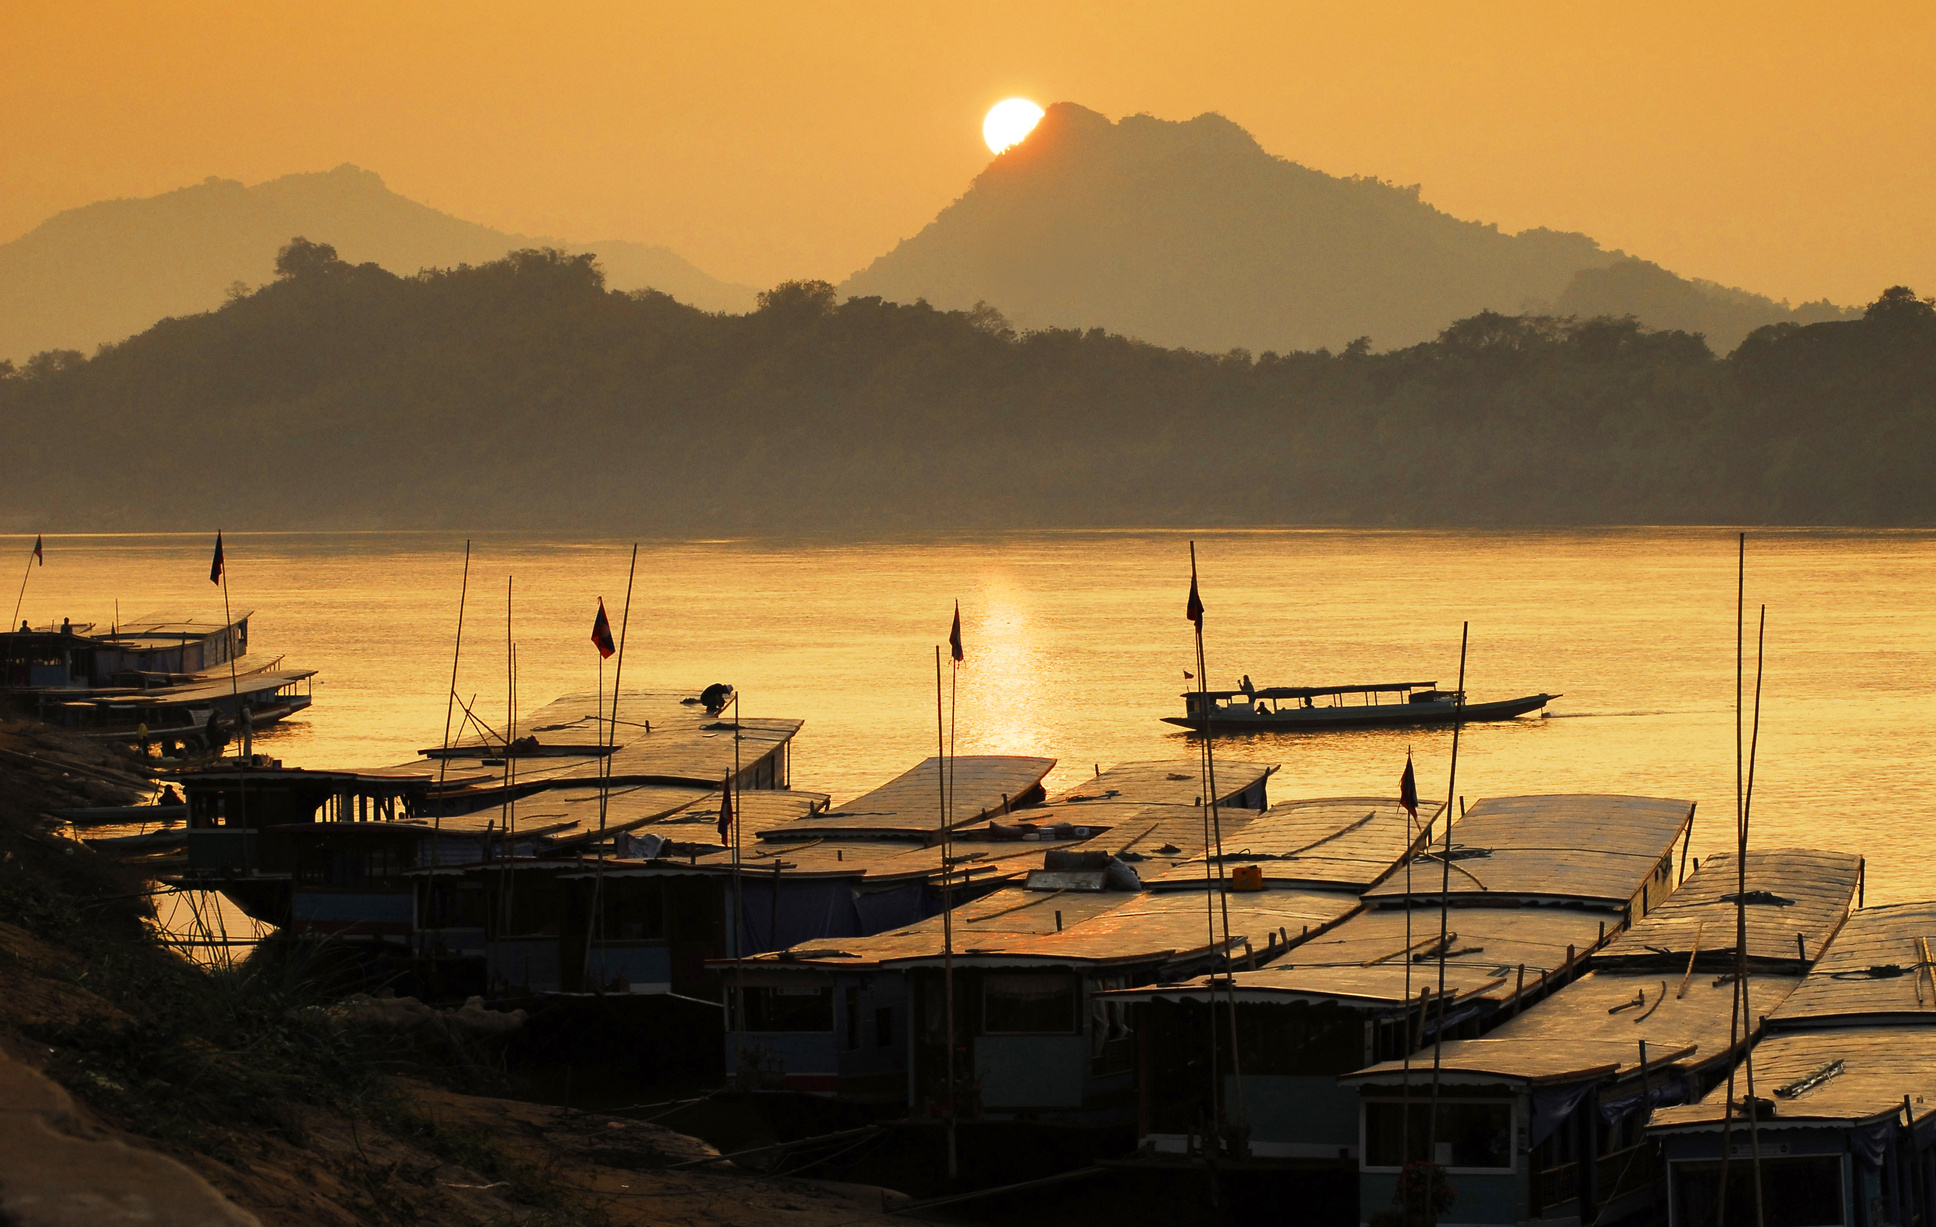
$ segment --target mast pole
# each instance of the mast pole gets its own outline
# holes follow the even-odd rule
[[[1216,924],[1216,883],[1212,868],[1221,869],[1216,847],[1216,836],[1212,829],[1209,803],[1215,791],[1211,770],[1211,748],[1212,730],[1200,612],[1193,608],[1190,613],[1195,629],[1200,731],[1199,755],[1204,795],[1201,799],[1204,840],[1206,899],[1206,947],[1209,958],[1208,1043],[1210,1086],[1210,1109],[1205,1140],[1208,1161],[1211,1165],[1211,1188],[1213,1205],[1217,1199],[1217,1185],[1214,1166],[1222,1118],[1222,1089],[1215,1014],[1217,929]],[[1198,578],[1194,540],[1189,545],[1193,596],[1198,594]]]
[[[1465,699],[1464,686],[1469,628],[1469,621],[1462,624],[1459,681],[1455,699],[1456,707],[1446,810],[1447,826],[1442,854],[1441,911],[1441,930],[1438,945],[1436,1001],[1438,1024],[1434,1032],[1432,1089],[1426,1162],[1437,1165],[1436,1139],[1440,1096],[1443,1035],[1445,1019],[1446,950],[1449,945],[1449,876],[1451,857],[1453,818],[1452,806],[1456,797],[1456,774]]]
[[[952,933],[952,890],[950,854],[947,743],[942,707],[941,646],[935,645],[935,662],[937,733],[937,775],[941,846],[941,872],[943,903],[945,1044],[947,1153],[947,1176],[952,1183],[959,1176],[956,1119],[955,1020]]]
[[[453,655],[453,663],[450,687],[447,696],[447,712],[443,740],[443,753],[439,756],[438,801],[433,819],[433,849],[436,845],[435,837],[440,831],[445,801],[443,794],[447,772],[451,728],[456,700],[455,688],[461,656],[462,633],[467,596],[471,541],[466,539],[463,572],[460,590],[460,606]]]
[[[1754,1110],[1753,1028],[1745,942],[1745,871],[1757,742],[1765,641],[1766,604],[1761,607],[1757,643],[1757,673],[1752,730],[1750,736],[1746,783],[1738,842],[1737,941],[1737,980],[1740,987],[1743,1034],[1749,1045],[1744,1055],[1746,1094],[1749,1104],[1749,1126],[1757,1227],[1765,1226],[1758,1128],[1758,1112]]]
[[[7,627],[8,631],[14,631],[20,615],[20,611],[24,603],[24,592],[31,574],[35,559],[37,555],[35,551],[30,551],[21,583],[14,613]],[[38,536],[36,545],[41,542]]]
[[[1745,864],[1737,863],[1737,959],[1730,1018],[1729,1063],[1722,1135],[1720,1178],[1716,1207],[1717,1221],[1725,1225],[1731,1152],[1731,1133],[1735,1107],[1736,1062],[1732,1058],[1741,1039],[1740,1029],[1743,1019],[1743,1003],[1741,974],[1745,926]],[[1745,531],[1738,536],[1737,598],[1737,677],[1735,710],[1736,754],[1737,862],[1744,862],[1745,838],[1742,825],[1745,805],[1742,732],[1742,708],[1744,664],[1745,558]]]

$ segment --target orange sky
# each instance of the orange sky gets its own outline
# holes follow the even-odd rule
[[[1578,230],[1682,272],[1789,298],[1863,302],[1894,281],[1936,294],[1936,7],[1923,3],[1325,4],[937,3],[365,3],[9,2],[0,8],[0,242],[59,210],[106,197],[153,194],[216,174],[249,182],[349,161],[378,171],[401,193],[494,227],[582,240],[616,237],[667,243],[715,275],[764,286],[791,275],[839,279],[917,230],[986,163],[979,118],[1008,94],[1179,119],[1215,109],[1248,128],[1269,151],[1326,171],[1422,183],[1424,198],[1463,218]]]

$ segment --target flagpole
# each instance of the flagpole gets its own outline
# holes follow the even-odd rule
[[[1717,1196],[1717,1221],[1725,1224],[1736,1074],[1733,1055],[1740,1038],[1739,1028],[1743,1020],[1739,952],[1744,945],[1745,915],[1745,864],[1738,865],[1737,910],[1737,960],[1730,1019],[1729,1065],[1723,1123],[1719,1190]],[[1745,596],[1745,531],[1739,534],[1737,584],[1737,678],[1735,707],[1737,778],[1737,841],[1739,851],[1745,851],[1745,841],[1742,837],[1742,815],[1744,808],[1742,724],[1742,701],[1744,666],[1743,628]]]
[[[456,695],[455,687],[461,655],[462,633],[467,594],[471,541],[466,539],[463,572],[460,590],[460,607],[453,653],[453,666],[450,686],[447,698],[447,713],[443,739],[443,752],[439,759],[438,802],[433,820],[433,834],[440,833],[444,804],[444,791],[449,755],[450,729],[454,714]]]
[[[1207,687],[1207,669],[1194,540],[1190,544],[1192,575],[1192,596],[1196,598],[1194,618],[1200,702],[1203,725],[1202,745],[1206,792],[1206,857],[1216,865],[1214,886],[1206,867],[1206,887],[1212,894],[1210,942],[1211,966],[1213,970],[1210,1025],[1212,1044],[1213,1111],[1221,1099],[1220,1072],[1215,1059],[1214,976],[1218,943],[1215,922],[1216,911],[1221,910],[1224,980],[1229,1021],[1236,1124],[1241,1128],[1244,1118],[1241,1065],[1234,991],[1234,973],[1222,848],[1220,814],[1214,764],[1214,752]],[[1215,1119],[1221,1127],[1220,1114]]]
[[[1434,1035],[1432,1090],[1428,1130],[1427,1162],[1436,1166],[1436,1139],[1440,1096],[1445,1008],[1446,950],[1448,946],[1449,904],[1449,879],[1457,763],[1463,722],[1464,690],[1469,622],[1462,624],[1461,652],[1458,687],[1455,698],[1456,710],[1446,806],[1447,828],[1442,856],[1441,908],[1441,931],[1438,946],[1436,1002],[1438,1022]]]
[[[1199,596],[1195,549],[1193,540],[1190,544],[1191,574],[1191,598],[1185,614],[1196,627],[1196,647],[1200,729],[1199,761],[1205,795],[1201,800],[1205,856],[1206,908],[1206,941],[1211,960],[1208,1042],[1210,1082],[1210,1109],[1207,1126],[1211,1132],[1205,1138],[1208,1159],[1211,1164],[1211,1194],[1214,1205],[1217,1189],[1214,1168],[1216,1145],[1213,1138],[1221,1118],[1221,1082],[1215,1019],[1215,961],[1216,933],[1214,886],[1212,876],[1212,834],[1207,799],[1213,790],[1209,782],[1209,747],[1211,738],[1210,705],[1207,689],[1207,673],[1201,635],[1202,608]]]
[[[8,631],[15,631],[21,610],[24,603],[24,592],[36,558],[40,558],[44,566],[44,555],[41,551],[41,538],[37,535],[35,548],[29,553],[13,616],[8,625]]]
[[[599,781],[599,837],[596,842],[598,867],[594,880],[594,896],[588,919],[588,937],[581,976],[589,972],[593,939],[605,936],[602,927],[602,888],[606,857],[604,834],[607,828],[611,766],[609,747],[615,744],[617,707],[622,676],[624,643],[629,624],[629,610],[636,565],[637,543],[633,547],[615,669],[613,700],[609,708],[610,734],[600,733],[609,752],[600,755],[597,774]],[[599,643],[599,685],[600,721],[604,719],[602,675],[604,659],[603,645]],[[605,621],[602,595],[599,599],[600,622]],[[609,640],[609,624],[605,622],[605,631]]]
[[[1412,893],[1412,872],[1416,843],[1416,811],[1412,810],[1408,830],[1408,845],[1405,852],[1405,901],[1404,1012],[1399,1023],[1403,1029],[1402,1050],[1400,1163],[1401,1171],[1411,1157],[1409,1147],[1410,1081],[1412,1048],[1411,1037],[1411,995],[1413,960],[1412,914],[1414,903]],[[1414,778],[1411,746],[1407,748],[1407,773]],[[1413,1207],[1409,1203],[1400,1207],[1409,1214]]]
[[[940,646],[935,646],[935,666],[937,730],[937,776],[941,846],[941,875],[943,898],[944,980],[946,1103],[947,1177],[952,1182],[958,1178],[958,1161],[956,1115],[956,1052],[952,934],[952,897],[947,776],[947,745],[943,721]]]

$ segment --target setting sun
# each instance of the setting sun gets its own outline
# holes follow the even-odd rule
[[[996,104],[986,115],[983,126],[984,138],[991,152],[999,154],[1027,137],[1044,115],[1043,109],[1035,103],[1025,98],[1010,98]]]

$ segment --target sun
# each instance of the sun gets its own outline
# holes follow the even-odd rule
[[[1027,137],[1044,115],[1044,109],[1029,99],[1017,97],[1001,101],[989,110],[982,125],[984,138],[991,152],[999,154]]]

